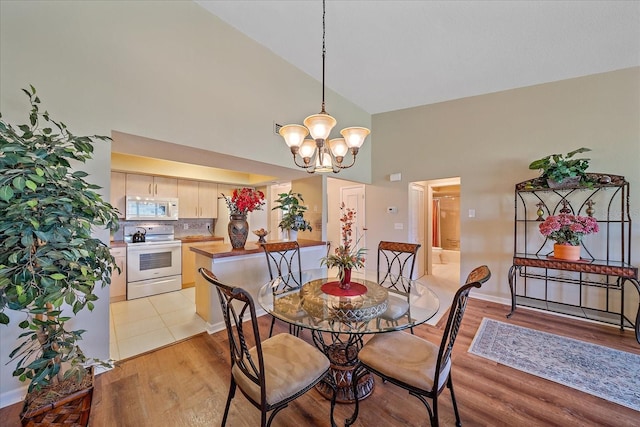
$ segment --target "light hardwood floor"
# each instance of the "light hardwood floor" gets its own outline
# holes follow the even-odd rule
[[[454,350],[453,378],[463,426],[640,426],[640,413],[596,397],[510,368],[466,352],[482,319],[486,317],[612,347],[640,355],[640,347],[631,331],[621,332],[616,328],[519,308],[511,319],[506,319],[507,306],[471,299]],[[122,362],[118,368],[98,376],[91,416],[91,427],[115,426],[130,427],[156,426],[177,427],[219,426],[229,385],[228,350],[225,332],[210,335],[202,334],[178,343]],[[395,386],[377,380],[373,394],[362,403],[357,426],[428,426],[424,408],[417,400]],[[328,426],[329,403],[313,389],[278,414],[272,427]],[[227,426],[233,427],[252,427],[259,424],[259,412],[238,392],[232,404]],[[440,398],[441,426],[455,426],[450,396],[446,390]],[[1,424],[6,427],[19,426],[20,404],[0,409]],[[436,327],[425,325],[414,329],[418,335],[438,342],[446,317]],[[336,417],[340,424],[350,413],[353,405],[337,405]],[[268,334],[269,318],[264,316],[260,319],[262,335]],[[306,330],[301,336],[307,340],[310,334]],[[277,322],[280,333],[286,330]]]

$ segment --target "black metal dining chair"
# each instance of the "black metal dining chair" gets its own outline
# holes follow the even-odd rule
[[[379,284],[389,289],[389,297],[387,310],[379,318],[380,321],[386,321],[392,324],[396,323],[399,318],[406,315],[410,317],[408,296],[411,280],[415,266],[416,257],[421,244],[399,242],[381,241],[378,246],[377,269],[378,284]],[[413,328],[411,328],[411,333],[414,333]]]
[[[268,427],[277,413],[289,405],[288,404],[308,391],[321,381],[327,377],[333,391],[330,411],[331,425],[336,426],[333,417],[336,399],[335,386],[328,377],[329,361],[325,354],[312,345],[299,338],[287,333],[278,334],[261,341],[254,302],[250,294],[242,288],[226,285],[220,282],[210,270],[200,267],[199,272],[207,281],[216,287],[228,335],[231,359],[231,381],[221,426],[225,426],[229,415],[230,405],[238,388],[250,403],[261,411],[260,427]],[[249,347],[249,342],[255,343],[254,347]]]
[[[423,338],[400,331],[385,333],[376,335],[365,344],[358,354],[359,361],[354,374],[353,384],[356,384],[359,377],[371,372],[389,382],[407,390],[409,394],[416,397],[426,406],[432,427],[438,426],[438,396],[447,386],[450,390],[457,427],[461,423],[454,392],[451,374],[452,364],[452,351],[463,317],[471,288],[478,288],[491,277],[488,266],[480,266],[473,270],[468,276],[464,285],[459,288],[454,297],[441,341],[439,346]],[[352,418],[345,421],[346,427],[354,423],[357,418],[360,403],[356,400],[355,410]],[[432,406],[428,403],[427,399],[432,399]]]
[[[288,288],[301,286],[302,282],[300,251],[299,245],[297,241],[289,241],[285,242],[270,242],[262,244],[262,247],[266,256],[267,264],[271,280],[281,277],[284,282],[279,284],[279,290],[284,291]],[[300,328],[294,326],[289,324],[290,333],[299,336]],[[276,318],[272,316],[271,324],[268,337],[272,336]]]

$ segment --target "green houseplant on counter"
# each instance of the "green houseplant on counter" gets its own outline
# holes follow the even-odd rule
[[[547,185],[551,188],[565,188],[579,185],[587,182],[586,170],[589,166],[590,159],[582,158],[572,158],[577,154],[592,151],[588,148],[583,147],[570,152],[565,155],[559,154],[553,154],[534,161],[529,165],[529,169],[542,171],[540,178],[546,181]]]
[[[303,205],[304,199],[300,193],[295,193],[291,190],[287,193],[280,193],[275,202],[277,205],[271,210],[282,209],[282,218],[278,225],[279,228],[284,232],[289,230],[289,240],[297,240],[292,235],[292,234],[296,236],[298,231],[312,231],[312,228],[309,222],[304,219],[304,214],[307,210],[307,206]]]
[[[70,168],[85,162],[92,157],[93,139],[106,140],[104,136],[74,136],[62,122],[52,120],[47,112],[40,112],[35,87],[23,89],[30,101],[29,123],[14,127],[0,118],[0,296],[0,323],[7,325],[10,320],[5,310],[21,311],[25,316],[18,326],[24,331],[19,337],[17,347],[8,356],[16,365],[13,375],[24,381],[30,382],[23,412],[23,424],[30,422],[40,423],[47,411],[69,411],[70,402],[60,406],[55,402],[44,402],[41,397],[59,392],[58,401],[68,392],[78,394],[85,405],[75,425],[88,422],[93,375],[92,364],[111,364],[87,358],[78,345],[85,330],[67,330],[66,325],[71,311],[75,314],[85,309],[92,310],[97,299],[94,290],[97,283],[110,284],[112,270],[118,268],[106,245],[91,235],[92,227],[106,227],[112,232],[118,228],[117,211],[96,192],[100,187],[84,181],[88,173]]]

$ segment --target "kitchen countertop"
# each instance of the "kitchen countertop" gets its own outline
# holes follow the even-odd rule
[[[224,237],[208,235],[192,235],[190,236],[178,237],[175,239],[180,240],[184,243],[202,242],[211,241],[223,241]]]
[[[261,245],[257,241],[253,242],[248,241],[245,245],[245,249],[233,249],[231,244],[223,243],[212,243],[208,245],[204,245],[199,247],[192,247],[191,250],[196,253],[214,259],[259,253],[263,252]],[[312,240],[298,239],[298,243],[301,248],[313,246],[326,246],[326,242]],[[268,243],[280,241],[276,240],[274,241],[268,241]]]
[[[124,240],[112,240],[109,245],[111,249],[112,248],[115,248],[126,247],[126,242],[125,244]]]

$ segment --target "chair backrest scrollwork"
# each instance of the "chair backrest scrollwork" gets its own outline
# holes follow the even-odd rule
[[[381,241],[378,246],[377,273],[378,283],[386,287],[394,288],[401,291],[407,291],[402,288],[398,289],[398,285],[403,286],[401,279],[403,277],[411,279],[413,274],[417,253],[421,245],[412,243]]]

